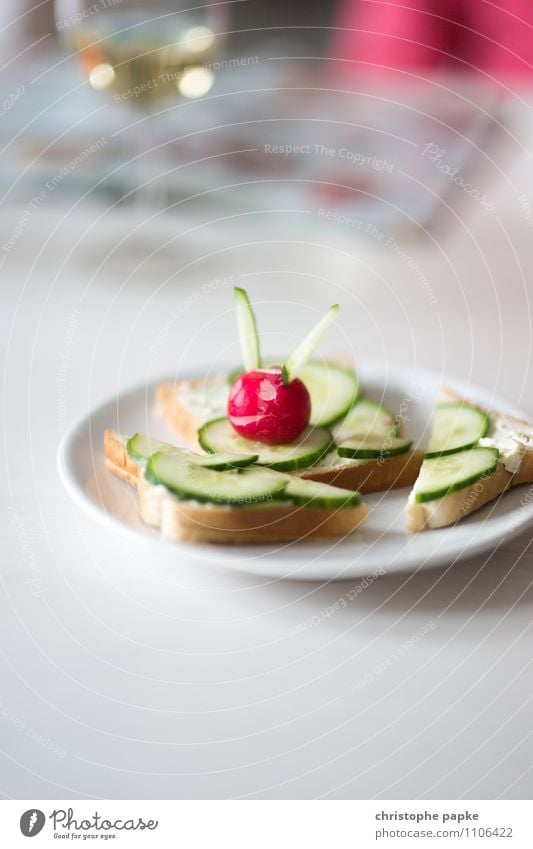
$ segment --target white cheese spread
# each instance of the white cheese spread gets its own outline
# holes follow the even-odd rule
[[[192,415],[200,420],[205,421],[225,415],[229,391],[229,387],[225,378],[218,378],[206,382],[205,386],[201,386],[192,382],[182,381],[175,393],[177,400],[191,411]]]
[[[496,447],[499,451],[500,459],[507,471],[514,474],[518,471],[524,454],[528,448],[533,450],[533,439],[529,436],[515,429],[510,422],[504,419],[494,418],[491,422],[490,435],[479,440],[480,447]]]

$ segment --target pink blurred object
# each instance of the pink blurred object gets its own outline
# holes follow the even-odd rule
[[[345,71],[354,70],[381,73],[402,70],[457,70],[480,73],[497,80],[512,77],[526,78],[533,76],[533,0],[424,0],[342,0],[337,26],[341,28],[334,39],[334,57],[342,61]]]

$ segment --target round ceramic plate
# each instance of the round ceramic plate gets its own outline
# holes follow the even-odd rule
[[[453,527],[410,535],[406,533],[403,511],[410,490],[400,489],[363,496],[370,512],[368,520],[360,530],[345,538],[323,542],[301,542],[255,546],[197,545],[164,541],[138,518],[136,492],[104,467],[103,432],[109,426],[128,436],[139,431],[164,441],[176,442],[176,438],[152,407],[156,384],[140,386],[110,399],[76,423],[65,436],[59,450],[59,470],[66,489],[81,508],[120,531],[143,540],[153,547],[174,545],[178,559],[188,558],[207,562],[219,568],[236,569],[270,577],[304,580],[328,580],[367,576],[377,569],[388,572],[427,568],[449,563],[485,551],[518,534],[533,521],[533,499],[527,497],[529,487],[517,487]],[[421,446],[426,445],[434,404],[443,379],[440,375],[419,371],[415,374],[398,369],[374,369],[360,372],[366,395],[403,416],[407,433]],[[490,393],[474,386],[451,381],[454,389],[476,403],[524,418],[524,412]]]

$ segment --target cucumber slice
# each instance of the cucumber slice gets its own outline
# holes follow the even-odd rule
[[[441,498],[456,491],[471,485],[493,473],[498,465],[499,451],[495,448],[474,448],[447,455],[424,459],[414,491],[415,502],[422,503]]]
[[[412,445],[412,441],[392,436],[374,436],[373,434],[367,435],[363,435],[359,436],[355,435],[340,444],[337,449],[340,456],[356,459],[383,459],[389,457],[400,455],[409,451]]]
[[[197,466],[203,467],[218,471],[244,468],[257,463],[258,458],[258,454],[241,454],[221,453],[206,455],[195,454],[191,452],[187,452],[186,457],[190,462]]]
[[[291,478],[282,494],[298,505],[329,508],[340,508],[358,506],[361,502],[361,497],[359,493],[323,483],[299,478]]]
[[[357,402],[348,413],[346,417],[339,427],[336,436],[337,441],[343,441],[350,438],[354,434],[366,436],[387,437],[396,437],[399,433],[399,422],[392,412],[383,406],[368,399],[362,399]]]
[[[137,433],[128,440],[126,444],[126,450],[130,458],[139,464],[144,465],[151,455],[157,452],[175,452],[180,450],[170,444],[151,439],[141,434]]]
[[[288,383],[298,375],[303,367],[309,360],[316,349],[319,345],[340,309],[339,304],[332,305],[327,313],[317,324],[297,347],[287,360],[283,366],[283,382]]]
[[[436,407],[431,437],[425,456],[429,458],[446,455],[474,447],[480,438],[484,437],[488,434],[490,426],[490,419],[483,411],[473,406],[454,403],[444,403]]]
[[[286,477],[266,469],[253,468],[224,472],[215,471],[189,462],[181,454],[155,453],[148,461],[145,472],[146,479],[151,483],[157,485],[161,484],[182,499],[193,499],[197,501],[220,504],[229,504],[234,506],[254,504],[272,501],[286,487]]]
[[[258,455],[257,464],[281,471],[289,471],[308,467],[314,464],[334,446],[333,439],[330,431],[324,428],[308,428],[296,441],[283,445],[270,446],[260,442],[242,438],[235,432],[227,418],[220,418],[209,421],[198,430],[198,439],[201,446],[207,453],[242,453],[252,453]]]
[[[196,465],[220,471],[235,468],[242,468],[254,464],[258,458],[258,454],[230,454],[230,453],[211,455],[196,454],[179,448],[170,444],[151,439],[140,434],[136,434],[126,443],[126,449],[129,456],[140,465],[144,466],[150,457],[156,453],[178,454],[188,461]]]
[[[249,299],[245,290],[236,286],[234,289],[236,302],[236,313],[240,343],[244,367],[245,371],[251,371],[260,367],[261,363],[259,338],[255,316]]]
[[[360,394],[359,382],[354,371],[333,363],[315,360],[311,360],[301,370],[299,376],[308,390],[311,398],[311,417],[310,421],[313,426],[328,427],[343,419],[356,401]]]

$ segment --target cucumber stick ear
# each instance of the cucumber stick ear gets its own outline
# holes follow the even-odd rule
[[[259,340],[255,316],[249,299],[245,290],[236,286],[234,290],[236,302],[236,312],[240,343],[243,360],[244,370],[251,371],[260,368],[261,364]]]
[[[286,384],[293,380],[312,356],[314,352],[319,345],[340,309],[339,304],[332,305],[327,313],[317,324],[297,347],[287,360],[283,366],[283,382]]]

